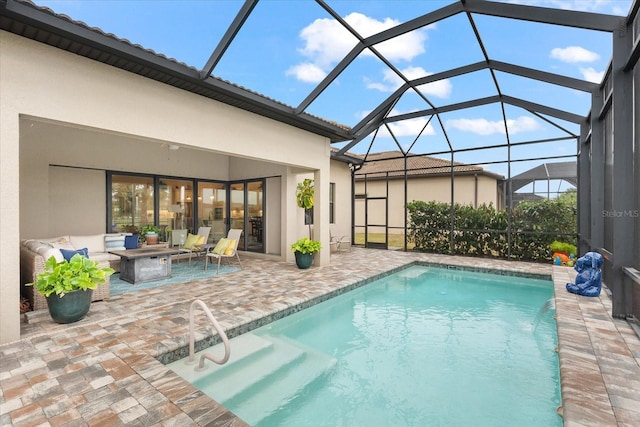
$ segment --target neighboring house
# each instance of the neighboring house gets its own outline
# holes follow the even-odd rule
[[[476,207],[486,203],[501,209],[504,205],[503,176],[487,171],[480,167],[456,162],[452,163],[446,160],[428,156],[406,157],[406,201],[426,201],[451,202],[469,205]],[[405,179],[405,159],[400,151],[387,151],[389,152],[370,153],[362,167],[355,172],[355,226],[361,231],[366,224],[373,225],[369,231],[375,228],[378,233],[382,232],[384,223],[389,226],[389,233],[404,233]],[[388,205],[388,219],[384,217]]]
[[[511,187],[510,190],[513,194],[512,198],[512,202],[514,206],[521,201],[548,199],[556,197],[570,188],[576,189],[578,185],[577,166],[577,161],[545,163],[532,168],[512,177],[509,182]],[[509,205],[509,199],[507,196],[507,205]]]

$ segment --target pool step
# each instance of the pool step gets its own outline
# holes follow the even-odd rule
[[[283,405],[294,399],[312,382],[328,372],[337,363],[335,359],[327,355],[282,337],[278,338],[270,336],[264,336],[273,343],[277,353],[302,351],[303,356],[297,358],[291,363],[283,364],[278,367],[272,365],[264,359],[255,360],[265,370],[270,371],[270,375],[229,400],[220,402],[226,407],[231,410],[249,424],[253,426],[270,415]]]
[[[218,344],[195,354],[194,362],[189,363],[186,358],[167,365],[172,370],[199,389],[232,411],[251,425],[255,424],[267,417],[285,403],[295,398],[310,383],[329,371],[336,363],[335,359],[314,349],[284,337],[262,336],[246,333],[230,340],[231,354],[228,362],[222,366],[206,360],[204,371],[195,371],[202,353],[211,353],[219,357],[224,353],[223,344]]]
[[[242,393],[253,388],[258,384],[271,378],[273,374],[302,358],[306,355],[303,350],[277,340],[266,339],[271,344],[265,350],[254,356],[258,357],[245,358],[246,363],[233,363],[217,367],[216,371],[195,382],[195,386],[225,406],[227,402]],[[235,340],[231,340],[232,352],[235,345]]]
[[[224,354],[224,348],[223,344],[218,344],[196,353],[194,359],[194,363],[188,363],[188,357],[166,365],[171,369],[186,380],[192,383],[199,381],[209,381],[209,376],[219,376],[221,372],[228,371],[231,366],[238,365],[244,365],[250,363],[252,359],[260,357],[261,354],[268,351],[273,345],[270,341],[250,333],[249,333],[230,339],[231,349],[230,357],[226,364],[222,365],[218,365],[211,361],[205,360],[204,371],[195,371],[200,359],[200,355],[204,353],[211,353],[220,359]]]

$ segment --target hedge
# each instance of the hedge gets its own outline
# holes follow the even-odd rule
[[[569,195],[555,199],[521,202],[512,210],[510,231],[508,227],[509,218],[507,210],[497,210],[491,205],[483,205],[477,208],[467,205],[456,204],[452,206],[447,203],[416,201],[408,203],[409,219],[409,241],[415,244],[414,251],[459,255],[484,256],[531,261],[549,261],[552,256],[550,245],[555,241],[577,244],[577,211],[574,196]],[[451,233],[451,212],[453,208],[453,233]],[[450,238],[452,236],[453,248],[451,248]],[[509,230],[511,238],[509,243]]]

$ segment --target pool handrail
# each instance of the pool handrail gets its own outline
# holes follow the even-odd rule
[[[213,325],[214,328],[221,338],[224,345],[225,353],[223,359],[218,359],[209,353],[205,353],[201,355],[198,367],[197,369],[202,369],[204,366],[204,359],[210,360],[217,364],[221,365],[227,362],[230,356],[230,344],[227,336],[215,318],[206,304],[201,300],[197,299],[192,302],[189,312],[189,361],[193,363],[195,350],[194,315],[194,309],[196,305],[199,305],[205,313]]]

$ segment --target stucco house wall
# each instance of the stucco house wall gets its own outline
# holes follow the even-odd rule
[[[317,236],[323,243],[323,249],[316,258],[317,265],[329,263],[328,201],[330,173],[330,148],[328,139],[119,69],[5,32],[0,31],[0,218],[0,271],[0,342],[4,343],[19,338],[19,240],[26,237],[45,237],[65,229],[69,232],[104,232],[105,200],[100,201],[94,192],[105,195],[101,172],[105,169],[217,179],[249,178],[254,174],[270,177],[268,185],[270,191],[280,189],[276,214],[268,215],[279,224],[279,253],[288,260],[294,259],[287,246],[297,238],[298,214],[294,194],[300,173],[311,173],[316,181],[316,202],[321,208],[315,211]],[[63,194],[78,205],[76,213],[80,220],[52,213],[52,200]],[[184,148],[169,154],[165,144],[177,144]],[[68,169],[62,170],[56,166],[64,166],[92,172],[75,174]],[[79,183],[73,176],[86,176],[86,182]],[[62,188],[72,182],[81,190],[74,193],[74,186]]]
[[[404,179],[391,179],[387,182],[383,180],[375,180],[367,181],[365,191],[365,182],[356,180],[355,195],[367,195],[367,197],[387,197],[388,207],[388,219],[389,233],[404,234]],[[494,177],[479,175],[456,175],[454,183],[454,203],[466,204],[476,206],[493,203],[494,206],[498,206],[498,182]],[[435,201],[449,203],[451,199],[451,185],[449,176],[434,176],[432,177],[409,177],[407,184],[407,201]],[[378,204],[374,203],[369,206],[368,218],[369,224],[385,224],[385,214],[382,201]],[[356,203],[355,224],[359,226],[365,225],[365,218],[364,203]],[[381,227],[379,232],[383,232]]]

